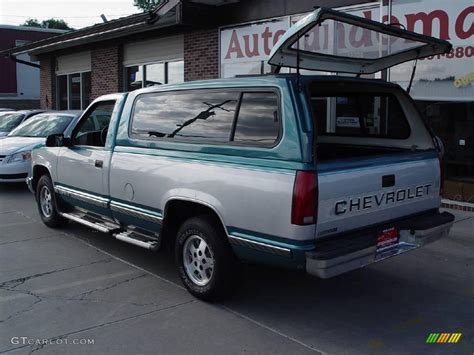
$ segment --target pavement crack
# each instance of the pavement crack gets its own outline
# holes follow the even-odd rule
[[[9,315],[5,318],[0,320],[0,324],[4,323],[22,314],[30,311],[39,303],[43,301],[41,297],[30,293],[28,293],[32,296],[36,298],[36,300],[31,304],[26,307],[15,312]]]
[[[90,302],[103,303],[107,304],[126,305],[130,305],[140,307],[150,307],[148,306],[160,307],[161,305],[157,303],[153,302],[142,303],[134,302],[122,302],[112,301],[108,299],[90,298],[78,298],[75,296],[68,296],[70,297],[62,296],[55,296],[47,295],[31,291],[24,290],[18,289],[14,289],[2,288],[2,290],[9,292],[17,293],[25,295],[30,295],[35,297],[41,298],[42,301],[57,301]]]
[[[147,274],[143,273],[142,274],[123,280],[117,282],[109,286],[105,287],[100,287],[72,296],[76,299],[82,300],[86,299],[85,297],[92,294],[96,292],[108,290],[118,286],[144,277],[148,276]]]
[[[0,350],[0,353],[6,352],[10,352],[16,350],[22,349],[26,347],[30,347],[30,354],[43,348],[44,346],[54,342],[60,339],[64,339],[72,335],[75,335],[87,331],[98,329],[130,320],[138,318],[168,310],[180,307],[189,304],[197,302],[195,299],[183,302],[165,307],[122,318],[116,320],[105,322],[66,333],[58,335],[53,337],[47,338],[40,344],[31,345],[27,344],[17,347],[6,350]]]
[[[26,214],[21,211],[15,211],[16,213],[25,218],[31,221],[35,222],[39,222],[38,220]]]
[[[25,283],[26,281],[48,275],[65,271],[71,270],[82,267],[96,264],[101,263],[107,263],[112,261],[112,259],[108,258],[107,259],[103,259],[92,262],[85,264],[76,265],[71,267],[63,268],[35,274],[23,277],[16,279],[5,281],[0,283],[0,288],[4,288],[13,289]]]
[[[0,246],[4,245],[17,243],[30,241],[35,240],[47,239],[57,236],[55,235],[49,235],[51,236],[38,237],[30,238],[19,240],[12,241],[0,243]]]

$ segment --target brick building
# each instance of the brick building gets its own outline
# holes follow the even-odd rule
[[[22,60],[29,61],[29,57],[26,53],[16,56],[18,62],[0,55],[0,107],[6,107],[15,109],[34,108],[38,108],[40,104],[39,100],[40,94],[40,78],[39,62],[37,67],[26,65],[20,62]],[[8,49],[12,47],[20,46],[66,32],[62,30],[48,29],[20,26],[0,25],[0,51]]]
[[[374,1],[356,0],[171,0],[162,2],[163,6],[154,17],[147,13],[133,15],[24,45],[0,53],[16,56],[28,54],[32,60],[39,60],[41,67],[41,107],[57,109],[83,109],[97,96],[113,92],[128,91],[145,86],[183,81],[235,76],[245,74],[262,74],[271,70],[265,61],[271,48],[288,28],[316,5],[335,7],[359,16],[400,25],[410,30],[450,40],[454,47],[452,54],[427,59],[419,62],[411,93],[430,125],[446,146],[446,197],[456,200],[474,202],[474,7],[470,0],[378,0]],[[406,87],[411,76],[412,63],[405,63],[377,75]],[[348,35],[344,40],[357,48],[357,40]]]

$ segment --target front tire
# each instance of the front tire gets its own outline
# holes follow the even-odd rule
[[[178,232],[175,245],[175,256],[178,267],[179,274],[183,283],[190,293],[200,299],[207,301],[218,301],[230,295],[233,290],[235,290],[239,283],[238,262],[232,251],[222,227],[212,218],[208,216],[192,217],[184,222]]]
[[[36,197],[39,213],[43,223],[52,228],[56,228],[60,227],[64,225],[66,221],[59,213],[57,206],[56,199],[53,186],[51,179],[48,175],[43,175],[39,180],[36,189]]]

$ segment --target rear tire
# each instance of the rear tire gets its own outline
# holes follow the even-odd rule
[[[209,216],[201,216],[191,218],[184,222],[178,232],[175,244],[175,256],[178,267],[179,274],[183,283],[190,293],[201,300],[208,301],[217,301],[229,296],[236,289],[240,282],[239,264],[227,240],[226,234],[220,224]]]
[[[48,175],[43,175],[39,180],[36,189],[36,199],[40,216],[44,224],[52,228],[57,228],[62,226],[67,222],[59,213],[57,207],[56,198],[53,186],[51,179]]]

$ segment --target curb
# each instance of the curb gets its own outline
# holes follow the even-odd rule
[[[469,203],[456,201],[444,199],[442,201],[441,207],[444,208],[452,209],[457,210],[469,212],[474,212],[474,205],[473,203]]]

